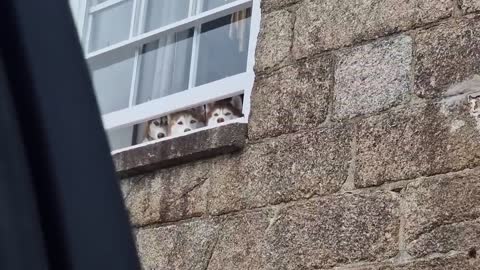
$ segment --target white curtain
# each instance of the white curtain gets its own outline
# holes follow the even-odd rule
[[[139,104],[155,99],[170,95],[188,88],[192,45],[193,30],[190,29],[182,32],[170,34],[162,37],[157,41],[151,43],[144,46],[141,59],[140,80],[137,95],[136,103]],[[145,32],[151,31],[185,18],[188,16],[189,6],[189,0],[150,0],[148,4]],[[137,125],[137,142],[141,142],[144,137],[145,125]]]

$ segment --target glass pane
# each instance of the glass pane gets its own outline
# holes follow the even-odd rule
[[[237,1],[235,0],[203,0],[202,11],[207,11],[220,6],[233,2]]]
[[[106,67],[102,67],[92,71],[92,76],[96,95],[100,108],[102,114],[106,114],[115,111],[126,108],[128,107],[130,92],[130,88],[133,71],[133,52],[128,58],[112,63]]]
[[[101,11],[99,11],[93,14],[90,38],[89,51],[94,51],[114,44],[124,40],[128,39],[130,31],[130,27],[132,12],[132,0],[126,1],[114,6]]]
[[[186,18],[188,17],[189,13],[190,0],[148,0],[145,28],[145,32],[147,32],[155,29],[172,23]]]
[[[250,17],[251,15],[250,8],[219,19],[203,24],[201,28],[196,84],[197,86],[230,76],[241,73],[246,71],[246,66],[248,54],[250,27]]]
[[[113,130],[107,131],[107,137],[109,141],[110,147],[112,151],[127,147],[132,145],[133,127],[129,127],[120,129],[116,130]]]
[[[91,0],[90,5],[90,6],[94,6],[101,3],[108,1],[109,0]]]
[[[143,47],[141,57],[141,65],[139,75],[140,78],[137,95],[137,104],[143,103],[151,100],[169,95],[184,90],[188,89],[192,46],[193,28],[185,31],[167,35],[159,40],[148,44]]]

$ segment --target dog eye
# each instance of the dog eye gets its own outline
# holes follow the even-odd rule
[[[215,113],[214,116],[217,117],[220,115],[217,113]]]
[[[198,121],[194,120],[191,120],[190,123],[192,124],[194,124]]]
[[[180,121],[176,123],[179,125],[183,125],[183,123],[184,122]]]
[[[160,123],[157,121],[155,121],[153,122],[155,126],[160,126]]]
[[[227,116],[230,116],[231,114],[232,113],[228,112],[224,114]]]

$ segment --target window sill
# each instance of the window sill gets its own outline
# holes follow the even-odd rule
[[[136,175],[153,171],[159,169],[178,165],[200,159],[207,158],[240,150],[244,147],[247,134],[247,124],[241,123],[234,123],[200,131],[184,136],[173,138],[169,140],[161,141],[113,154],[112,158],[117,172],[120,178],[131,177]]]

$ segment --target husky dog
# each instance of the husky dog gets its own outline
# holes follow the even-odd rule
[[[202,107],[186,110],[174,113],[168,116],[168,132],[168,136],[174,136],[189,132],[195,129],[197,129],[205,126],[205,113],[203,105]]]
[[[242,111],[243,103],[242,105],[242,100],[240,96],[235,97],[226,99],[207,104],[206,110],[207,122],[209,126],[218,124],[235,119],[239,118],[243,116]]]
[[[168,134],[168,122],[167,117],[162,117],[160,118],[151,120],[147,122],[147,124],[145,134],[145,138],[143,142],[151,141],[163,138],[167,136]]]
[[[475,117],[475,118],[480,119],[480,94],[476,94],[478,95],[472,95],[468,96],[468,100],[470,104],[470,114]]]

